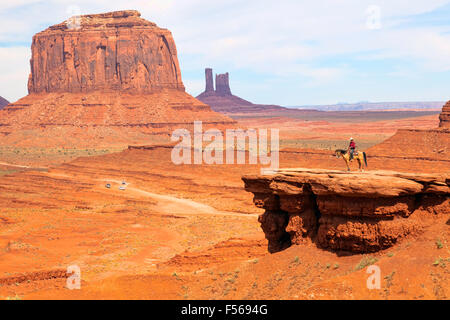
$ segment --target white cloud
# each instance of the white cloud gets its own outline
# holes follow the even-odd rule
[[[10,48],[0,48],[0,71],[0,95],[11,102],[13,102],[19,98],[25,96],[27,93],[27,83],[29,72],[29,61],[31,54],[30,48],[20,47],[12,47]]]
[[[14,1],[4,1],[0,2],[0,14],[3,11],[13,8],[19,7],[21,6],[30,5],[39,2],[43,0],[16,0]]]
[[[197,95],[205,90],[205,83],[204,79],[196,79],[186,78],[186,76],[183,80],[184,86],[185,84],[186,90],[187,92],[194,96],[198,96]]]

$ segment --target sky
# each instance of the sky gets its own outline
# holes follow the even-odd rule
[[[44,0],[0,0],[0,95],[12,102],[27,94],[31,40],[33,35],[74,15],[129,9],[139,10],[144,18],[170,30],[176,42],[183,79],[187,92],[195,96],[204,90],[204,67],[212,67],[215,73],[230,72],[231,92],[255,103],[289,106],[315,105],[369,101],[374,102],[397,101],[447,101],[450,95],[450,0],[238,0]]]

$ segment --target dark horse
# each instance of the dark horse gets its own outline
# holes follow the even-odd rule
[[[350,160],[350,153],[346,150],[340,149],[335,150],[335,154],[337,158],[342,157],[346,163],[348,171],[352,171],[350,169],[350,162],[354,159],[358,160],[359,166],[359,170],[363,172],[363,163],[365,163],[365,167],[367,168],[368,167],[367,160],[367,156],[365,152],[359,152],[356,154],[354,154],[354,156],[352,160]]]

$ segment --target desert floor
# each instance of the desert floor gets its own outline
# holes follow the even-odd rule
[[[124,146],[84,149],[17,148],[3,145],[0,150],[0,298],[7,299],[367,299],[449,299],[450,216],[438,216],[423,222],[427,227],[425,232],[410,237],[388,250],[369,255],[337,253],[321,250],[312,243],[293,247],[273,255],[267,253],[267,242],[257,220],[262,211],[254,206],[251,194],[244,190],[241,175],[261,172],[257,165],[174,165],[170,158],[171,148],[128,149]],[[432,129],[438,126],[438,114],[417,117],[368,119],[361,117],[350,123],[341,119],[311,120],[282,118],[242,118],[238,120],[244,127],[263,128],[281,128],[281,167],[295,167],[345,169],[343,161],[334,157],[332,150],[346,147],[349,136],[353,136],[369,156],[369,170],[393,170],[409,172],[436,172],[449,171],[449,160],[392,159],[370,154],[371,147],[392,136],[398,128]],[[366,267],[375,262],[382,270],[382,290],[367,290]],[[73,265],[80,266],[82,282],[80,291],[66,289],[65,269]],[[119,191],[124,181],[126,189]]]

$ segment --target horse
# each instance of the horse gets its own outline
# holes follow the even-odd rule
[[[342,157],[346,163],[348,171],[351,171],[350,166],[350,161],[351,163],[350,157],[350,153],[346,150],[341,149],[337,149],[335,152],[336,157],[338,158]],[[367,160],[367,156],[365,152],[359,152],[356,154],[355,152],[353,159],[351,160],[355,159],[358,161],[359,165],[359,169],[362,173],[363,169],[363,164],[364,162],[367,169],[368,165]]]

